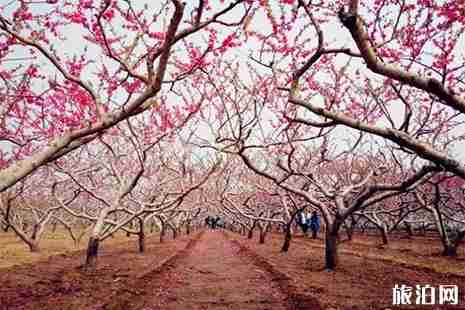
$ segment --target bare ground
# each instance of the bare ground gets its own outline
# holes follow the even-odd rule
[[[165,261],[187,246],[189,241],[198,235],[186,236],[160,244],[158,238],[152,237],[147,240],[147,248],[144,254],[137,253],[135,241],[122,242],[117,244],[103,245],[98,258],[98,266],[94,272],[85,271],[82,267],[85,255],[84,251],[68,252],[64,254],[50,256],[48,260],[39,262],[0,269],[0,309],[103,309],[115,292],[124,289],[137,291],[137,287],[133,288],[128,283],[158,269]]]
[[[324,269],[323,239],[313,240],[307,237],[294,238],[289,253],[281,253],[282,236],[275,234],[268,235],[266,244],[258,244],[257,240],[251,240],[236,234],[228,233],[229,237],[258,257],[267,261],[274,269],[278,270],[291,280],[294,293],[302,298],[309,297],[316,298],[324,309],[457,309],[465,309],[465,279],[462,275],[463,271],[463,258],[444,258],[436,255],[432,257],[417,254],[424,248],[439,248],[436,240],[425,238],[393,240],[393,250],[389,246],[377,247],[378,241],[369,237],[357,236],[354,241],[341,243],[339,255],[339,264],[336,271],[331,272]],[[429,284],[437,288],[440,284],[453,284],[459,286],[460,306],[449,307],[431,306],[426,307],[412,306],[392,307],[392,289],[395,284],[404,284],[410,286]],[[440,268],[447,268],[439,273]]]
[[[160,273],[150,277],[146,277],[139,287],[144,287],[138,297],[129,299],[125,296],[116,299],[113,304],[125,309],[252,309],[288,309],[287,295],[281,291],[277,282],[273,280],[273,275],[259,266],[255,265],[253,260],[242,252],[238,245],[228,241],[222,233],[217,231],[207,231],[184,253],[166,265]]]
[[[282,240],[282,235],[269,234],[265,245],[230,232],[214,231],[202,231],[160,244],[157,237],[147,239],[147,251],[143,254],[137,254],[135,240],[114,244],[103,245],[97,268],[93,273],[81,268],[85,253],[79,251],[51,256],[47,260],[0,269],[0,309],[226,309],[417,309],[417,306],[396,308],[392,306],[392,289],[395,284],[404,284],[412,286],[419,284],[455,284],[460,286],[461,305],[450,309],[465,309],[465,283],[463,258],[454,259],[441,257],[437,254],[440,249],[437,240],[429,238],[417,238],[413,240],[394,238],[388,246],[378,246],[379,240],[372,237],[358,236],[351,242],[341,244],[340,263],[336,272],[325,271],[323,267],[323,244],[321,239],[311,240],[306,237],[294,238],[289,253],[279,252]],[[423,309],[447,309],[446,307],[432,306]]]

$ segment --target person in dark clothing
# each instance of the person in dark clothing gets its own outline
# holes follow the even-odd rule
[[[312,233],[312,238],[315,239],[317,238],[317,235],[320,228],[320,220],[318,215],[316,211],[313,211],[311,216],[309,220],[309,228],[311,229]]]
[[[307,221],[307,217],[305,213],[304,212],[300,212],[297,217],[297,224],[299,225],[305,235],[307,232],[309,227]]]
[[[219,224],[220,218],[218,215],[215,220],[214,218],[214,227],[212,228],[216,229],[217,228]]]

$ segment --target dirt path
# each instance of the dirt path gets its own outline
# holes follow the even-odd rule
[[[226,239],[221,231],[207,231],[186,254],[169,264],[160,274],[147,278],[140,296],[124,306],[129,309],[287,309],[286,296],[280,289],[278,284],[270,273],[257,266],[251,258],[243,253],[238,245]]]
[[[22,309],[77,310],[183,309],[291,309],[308,310],[328,309],[339,310],[396,309],[392,305],[392,288],[397,284],[414,285],[459,285],[459,306],[450,306],[451,309],[465,309],[465,278],[448,272],[435,272],[430,268],[420,268],[411,264],[413,253],[400,251],[405,248],[422,252],[417,240],[398,241],[400,250],[384,249],[352,243],[342,243],[339,264],[336,272],[324,271],[324,251],[321,247],[321,240],[294,239],[289,253],[281,253],[282,235],[269,235],[265,244],[259,244],[257,239],[250,240],[243,236],[229,232],[203,230],[160,243],[156,235],[148,237],[146,253],[141,254],[136,251],[137,240],[129,238],[127,242],[119,244],[103,244],[96,271],[88,272],[81,268],[85,254],[81,251],[50,256],[47,260],[0,269],[0,310]],[[408,264],[397,262],[405,256]],[[462,261],[449,260],[451,266]],[[428,256],[420,256],[417,260],[424,258],[426,264]],[[418,309],[415,304],[405,309]],[[440,306],[427,309],[448,309]]]

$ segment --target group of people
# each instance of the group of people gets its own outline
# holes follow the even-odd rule
[[[320,220],[317,212],[313,211],[310,215],[302,211],[298,214],[297,219],[297,223],[301,228],[305,235],[309,229],[310,229],[312,233],[312,238],[316,240],[318,233],[320,229]]]
[[[205,220],[205,224],[207,228],[213,229],[220,228],[220,227],[224,228],[224,223],[219,216],[214,217],[209,215]]]
[[[303,211],[298,214],[296,219],[297,223],[301,228],[305,235],[308,231],[310,229],[313,239],[316,239],[320,228],[320,219],[318,215],[317,211],[312,211],[311,215]],[[210,215],[205,218],[205,226],[211,229],[224,228],[224,221],[218,216],[215,217]]]

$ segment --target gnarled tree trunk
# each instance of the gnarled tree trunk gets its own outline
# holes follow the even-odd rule
[[[260,244],[264,244],[265,242],[266,232],[266,228],[264,228],[260,225],[259,229],[260,231],[259,238],[259,242]]]
[[[87,250],[86,261],[85,266],[88,268],[95,268],[97,264],[98,251],[99,245],[99,239],[100,238],[91,236],[89,239]]]
[[[144,221],[141,219],[139,219],[139,234],[138,232],[139,239],[139,243],[138,241],[139,247],[139,251],[140,253],[144,253],[145,251],[145,236],[144,225]]]
[[[289,250],[292,237],[291,227],[292,221],[290,222],[288,222],[285,226],[284,241],[281,250],[281,252],[288,252],[288,250]]]
[[[407,238],[412,238],[413,236],[413,231],[411,226],[410,223],[406,222],[404,222],[404,224],[407,234]]]
[[[340,227],[342,223],[341,222],[337,215],[333,223],[327,223],[326,227],[325,250],[325,268],[329,270],[335,270],[338,263],[338,236]]]
[[[253,233],[255,226],[254,228],[254,224],[248,231],[248,235],[247,237],[248,239],[252,239],[253,237]]]
[[[190,221],[187,221],[186,226],[186,234],[189,235],[190,235],[191,229],[190,230],[191,226],[191,225]]]
[[[92,230],[89,240],[87,250],[86,260],[85,267],[88,268],[95,268],[97,264],[98,251],[99,247],[100,237],[103,230],[104,232],[104,224],[105,219],[109,212],[108,210],[103,210],[99,215],[99,217],[96,222]]]

